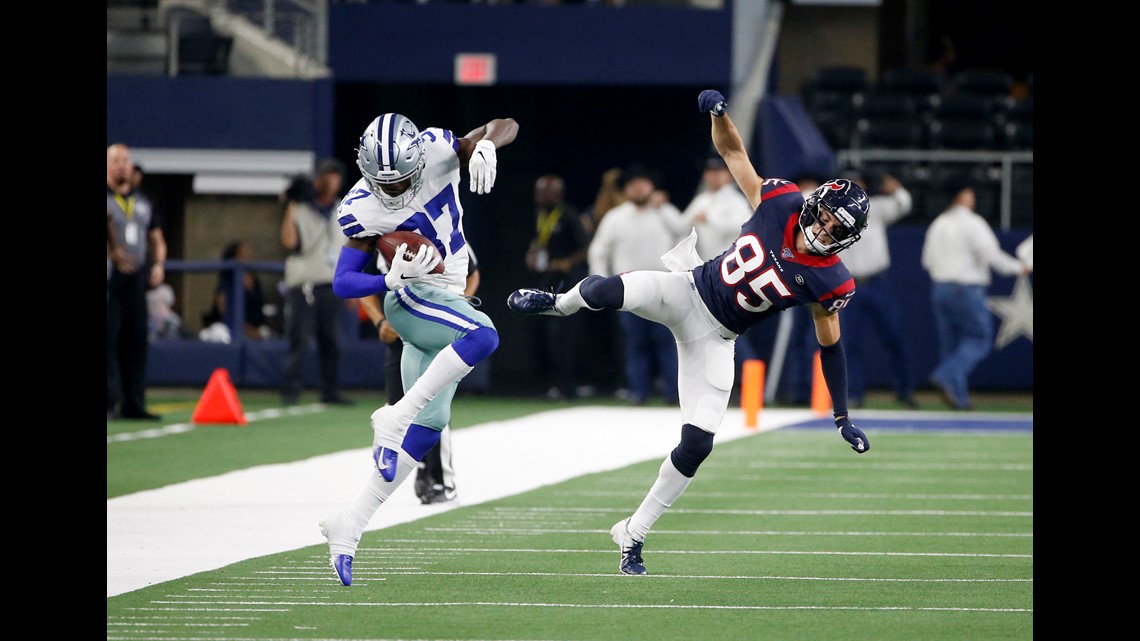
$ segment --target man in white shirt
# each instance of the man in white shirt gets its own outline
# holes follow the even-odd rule
[[[873,182],[878,189],[868,189],[859,177],[851,177],[868,191],[871,211],[870,223],[861,234],[861,240],[845,251],[841,259],[855,279],[859,294],[841,313],[842,329],[847,347],[849,404],[857,408],[863,404],[865,395],[865,348],[869,330],[876,332],[886,352],[888,365],[893,379],[895,396],[899,403],[911,409],[918,408],[913,396],[915,384],[910,363],[909,348],[903,335],[901,311],[889,278],[890,255],[886,228],[911,213],[913,201],[911,194],[893,175],[885,174]]]
[[[939,343],[940,360],[930,376],[930,381],[952,408],[962,410],[974,409],[968,394],[967,377],[991,351],[993,342],[993,321],[986,305],[986,293],[991,280],[991,269],[1003,275],[1027,275],[1032,269],[1017,258],[1003,251],[996,236],[986,220],[975,212],[976,199],[973,187],[962,185],[954,191],[952,205],[932,221],[925,236],[921,262],[932,280],[931,297]]]
[[[691,227],[686,223],[679,209],[667,201],[656,205],[650,199],[657,187],[656,173],[640,165],[623,170],[622,187],[625,202],[611,209],[600,222],[588,250],[589,274],[609,276],[637,270],[667,271],[661,259]],[[618,314],[624,340],[625,372],[630,404],[643,405],[654,386],[655,373],[661,376],[666,403],[678,404],[677,377],[677,354],[675,340],[667,327],[632,314]]]
[[[683,213],[685,221],[696,229],[698,236],[696,248],[701,260],[709,260],[719,255],[732,245],[740,234],[741,227],[752,215],[753,211],[746,198],[737,186],[723,158],[718,155],[707,159],[702,178],[703,188],[693,199]]]

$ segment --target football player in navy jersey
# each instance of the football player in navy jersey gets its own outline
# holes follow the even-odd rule
[[[798,186],[786,180],[758,176],[738,131],[726,111],[727,103],[721,92],[706,89],[698,97],[699,110],[710,114],[712,141],[754,210],[735,242],[716,258],[702,262],[695,251],[696,231],[661,258],[670,271],[633,271],[609,277],[590,275],[562,294],[535,289],[519,289],[508,297],[507,305],[517,313],[565,316],[583,309],[625,311],[668,326],[676,339],[679,361],[678,385],[683,424],[679,444],[663,462],[656,480],[635,513],[613,525],[610,534],[621,551],[619,569],[626,574],[647,574],[641,554],[647,532],[684,491],[713,446],[713,438],[725,414],[734,382],[734,343],[747,329],[796,305],[810,307],[820,348],[823,374],[831,394],[836,428],[857,454],[871,449],[866,435],[849,420],[847,408],[846,362],[840,335],[839,312],[856,293],[853,278],[836,254],[857,241],[868,223],[869,198],[862,188],[847,179],[829,180],[804,199]]]

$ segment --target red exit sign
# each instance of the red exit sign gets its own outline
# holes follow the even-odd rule
[[[461,53],[455,55],[454,76],[456,85],[494,85],[497,79],[497,59],[495,54],[481,53]]]

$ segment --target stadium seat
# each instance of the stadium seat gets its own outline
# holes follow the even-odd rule
[[[192,34],[182,36],[178,42],[178,74],[185,74],[222,75],[229,73],[229,64],[233,41],[232,37],[213,34]]]
[[[1012,173],[1011,200],[1011,225],[1016,226],[1033,227],[1033,163],[1014,163]]]
[[[988,96],[999,98],[1006,98],[1010,96],[1013,88],[1013,78],[1008,72],[988,69],[968,69],[960,71],[954,75],[951,84],[952,93],[958,95]]]
[[[921,124],[913,118],[862,118],[857,121],[852,143],[852,148],[863,149],[877,148],[882,149],[919,149],[923,147],[923,132]]]
[[[855,118],[893,118],[914,117],[918,112],[914,97],[908,94],[892,93],[871,92],[859,95],[853,100]]]
[[[954,120],[977,121],[989,121],[1005,111],[999,108],[999,104],[995,98],[989,96],[971,95],[948,95],[940,98],[932,113],[933,119],[945,121]]]
[[[214,30],[209,16],[191,7],[173,6],[166,9],[163,15],[167,30],[177,47],[177,74],[224,75],[228,73],[233,40],[231,36],[220,35]]]
[[[929,215],[925,207],[926,197],[930,189],[930,177],[931,173],[929,163],[925,161],[877,160],[864,160],[861,165],[861,172],[869,192],[874,193],[883,175],[889,174],[898,179],[911,195],[913,200],[912,213],[906,218],[906,222],[918,224],[927,221],[939,212],[935,211]]]
[[[849,147],[853,120],[853,96],[849,92],[825,91],[805,92],[804,99],[805,109],[832,149],[845,149]]]
[[[812,91],[827,91],[842,92],[850,94],[865,92],[871,88],[866,70],[860,67],[846,66],[832,66],[819,68],[809,82]]]
[[[990,163],[956,162],[947,161],[933,164],[931,168],[930,190],[928,200],[928,208],[935,215],[948,207],[953,194],[953,185],[967,183],[974,188],[977,204],[976,211],[993,223],[1000,221],[1001,203],[1001,178],[1000,167]]]
[[[1003,129],[1003,147],[1008,150],[1015,151],[1032,151],[1033,147],[1033,126],[1032,122],[1007,122]]]
[[[995,126],[987,121],[944,121],[934,120],[927,127],[927,141],[930,149],[981,150],[990,150],[997,149],[998,145]]]
[[[878,85],[878,90],[885,93],[902,93],[914,96],[923,96],[936,95],[944,93],[943,80],[937,71],[925,69],[889,69],[882,72]]]
[[[1033,119],[1033,96],[1027,97],[1013,102],[1006,111],[1005,116],[1006,122],[1027,123],[1031,124]]]

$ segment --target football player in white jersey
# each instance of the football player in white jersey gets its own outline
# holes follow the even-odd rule
[[[385,113],[373,120],[360,138],[356,162],[363,176],[344,197],[336,215],[347,238],[339,254],[333,282],[334,293],[343,298],[361,298],[385,292],[384,315],[405,343],[400,366],[406,394],[396,403],[378,408],[370,417],[374,433],[372,454],[376,467],[355,500],[344,510],[328,516],[319,524],[329,543],[332,566],[343,585],[351,585],[353,560],[361,535],[378,508],[416,468],[419,461],[440,440],[440,432],[450,421],[450,405],[459,381],[498,347],[498,334],[490,318],[475,309],[464,296],[469,257],[463,232],[460,167],[468,167],[470,191],[486,195],[494,185],[497,168],[496,149],[514,141],[519,127],[512,118],[495,119],[459,138],[449,130],[433,127],[420,131],[412,121],[398,113]],[[403,244],[380,275],[365,272],[370,260],[383,260],[375,250],[379,236],[396,230],[413,231],[430,240],[438,252],[422,246],[413,259],[406,258]],[[445,267],[442,273],[430,274],[441,259]]]

